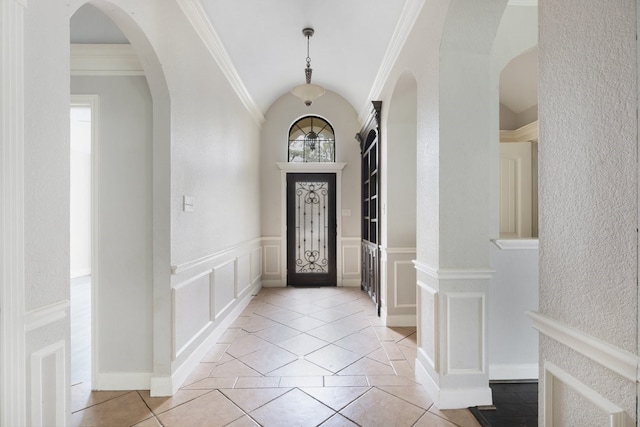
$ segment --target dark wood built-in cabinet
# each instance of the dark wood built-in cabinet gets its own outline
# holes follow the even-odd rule
[[[361,181],[362,215],[361,221],[362,231],[362,251],[361,286],[371,297],[376,304],[378,315],[380,315],[380,261],[379,241],[380,195],[379,142],[381,101],[373,101],[371,114],[365,125],[357,137],[360,144],[362,158],[361,169],[362,177]]]

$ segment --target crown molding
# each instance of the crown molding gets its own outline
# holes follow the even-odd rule
[[[523,126],[518,129],[514,130],[500,130],[500,143],[525,142],[538,142],[538,122],[537,120],[527,125]]]
[[[492,241],[496,246],[502,250],[539,250],[539,240],[536,238],[531,238],[529,239],[492,239]]]
[[[129,44],[71,44],[70,72],[72,76],[145,76],[144,70],[133,47]]]
[[[265,121],[264,116],[253,100],[237,72],[228,54],[205,12],[200,0],[177,0],[180,7],[221,69],[230,84],[246,108],[260,127]]]
[[[407,0],[388,46],[366,102],[360,112],[358,119],[360,123],[364,123],[369,115],[370,111],[370,101],[378,99],[387,80],[407,39],[426,0]]]

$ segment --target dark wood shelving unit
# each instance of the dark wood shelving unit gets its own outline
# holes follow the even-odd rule
[[[362,246],[361,288],[367,292],[376,304],[378,315],[380,315],[380,253],[379,246],[380,190],[379,145],[381,101],[373,101],[371,114],[366,124],[358,135],[361,151],[361,177],[362,216],[361,220]]]

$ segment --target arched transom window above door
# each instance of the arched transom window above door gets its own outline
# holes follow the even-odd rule
[[[322,118],[317,116],[305,116],[294,123],[291,127],[289,132],[288,147],[288,162],[335,162],[335,138],[333,128],[329,122]]]

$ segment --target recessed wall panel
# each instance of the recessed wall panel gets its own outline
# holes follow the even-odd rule
[[[210,278],[209,274],[204,274],[174,289],[175,343],[176,353],[187,344],[210,320]]]
[[[235,276],[235,261],[231,261],[219,266],[214,269],[215,309],[215,316],[216,318],[222,314],[224,310],[235,299],[234,290],[236,277]]]
[[[484,373],[484,367],[484,303],[484,294],[469,293],[446,294],[445,315],[447,326],[447,343],[446,374],[465,373]]]

